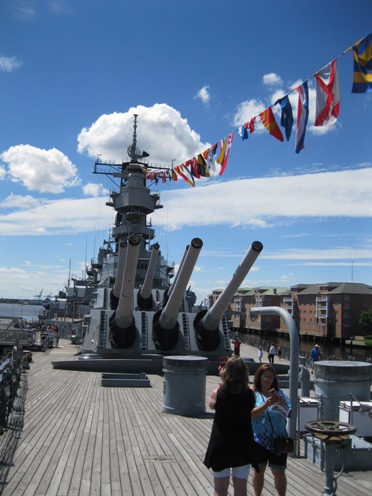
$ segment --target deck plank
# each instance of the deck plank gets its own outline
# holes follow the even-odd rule
[[[118,495],[143,496],[208,496],[213,493],[213,480],[211,472],[202,464],[213,421],[213,415],[207,406],[205,415],[193,418],[163,412],[163,376],[149,375],[151,386],[147,388],[110,388],[101,386],[101,373],[66,371],[51,368],[51,361],[73,358],[77,349],[61,338],[59,348],[51,350],[48,354],[34,353],[34,363],[23,375],[18,411],[12,412],[11,427],[0,439],[0,493],[6,496],[114,496]],[[315,463],[302,457],[288,459],[288,496],[314,496],[323,493],[325,475]],[[372,472],[343,473],[338,480],[338,496],[360,495],[369,496],[372,492]],[[268,469],[266,476],[263,496],[276,494],[272,476]],[[210,393],[218,383],[218,377],[208,376],[206,382],[206,403]],[[254,492],[249,481],[249,495]],[[233,495],[233,488],[229,487],[229,495]]]

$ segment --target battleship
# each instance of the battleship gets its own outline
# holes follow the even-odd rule
[[[225,310],[263,248],[262,242],[253,242],[225,289],[211,307],[201,308],[195,306],[196,297],[188,283],[204,243],[200,238],[193,238],[185,249],[178,271],[164,259],[158,243],[154,242],[155,232],[147,217],[161,207],[159,194],[151,192],[147,186],[149,165],[145,160],[150,155],[137,147],[137,115],[134,115],[133,139],[127,150],[129,161],[116,164],[97,159],[94,166],[94,173],[108,174],[119,182],[118,190],[111,192],[111,200],[106,204],[115,210],[116,214],[111,234],[113,242],[106,242],[99,250],[97,263],[92,266],[88,272],[94,282],[90,312],[83,319],[81,353],[75,361],[53,361],[54,368],[108,372],[118,371],[123,372],[144,371],[150,373],[161,372],[163,356],[199,356],[208,358],[208,372],[216,372],[221,356],[231,356],[230,336]]]

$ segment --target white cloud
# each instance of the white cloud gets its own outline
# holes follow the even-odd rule
[[[236,225],[236,212],[239,212],[240,225],[263,227],[285,218],[293,221],[297,218],[350,217],[372,217],[372,193],[370,189],[372,178],[372,168],[364,169],[280,177],[249,179],[243,179],[222,183],[206,185],[187,190],[164,192],[162,199],[167,208],[157,213],[156,219],[169,229],[178,229],[184,226],[219,225]],[[221,198],[224,204],[229,208],[221,208]],[[183,207],[187,204],[187,210]]]
[[[278,74],[274,73],[269,73],[263,76],[263,82],[265,85],[272,86],[276,86],[284,84],[281,78]]]
[[[77,174],[77,169],[74,165],[63,153],[56,149],[45,150],[28,145],[18,145],[11,147],[0,155],[1,160],[8,164],[8,173],[11,177],[13,182],[22,183],[29,191],[36,191],[44,193],[62,193],[66,188],[77,185],[79,181]]]
[[[237,107],[235,114],[233,118],[233,126],[239,126],[249,121],[254,117],[256,117],[263,111],[268,107],[264,102],[259,100],[253,99],[241,102]],[[258,131],[260,128],[260,120],[259,118],[255,121],[258,126]],[[261,130],[264,129],[261,123]]]
[[[90,232],[106,230],[113,225],[114,219],[114,212],[104,205],[107,198],[99,197],[98,198],[80,199],[66,199],[55,201],[51,201],[38,207],[20,212],[15,212],[5,215],[0,215],[0,235],[8,236],[27,235],[31,236],[75,234],[85,232]]]
[[[71,7],[67,4],[66,0],[47,0],[47,5],[49,9],[53,14],[58,15],[71,14],[72,12]]]
[[[287,222],[295,222],[303,218],[370,218],[372,214],[372,193],[370,187],[372,180],[372,167],[361,169],[292,176],[249,179],[242,179],[163,192],[161,199],[164,208],[156,211],[153,223],[167,230],[176,230],[183,227],[198,226],[215,226],[248,227],[252,229],[263,229]],[[35,235],[72,234],[109,229],[113,224],[114,211],[105,206],[108,197],[99,197],[84,199],[67,199],[49,202],[20,212],[15,212],[0,216],[0,235]],[[240,212],[238,225],[236,221],[236,212]]]
[[[320,260],[342,260],[342,262],[334,262],[333,265],[337,265],[350,266],[350,262],[345,262],[345,260],[362,259],[364,258],[370,260],[371,256],[370,246],[368,247],[358,248],[346,246],[345,247],[338,247],[327,249],[302,249],[298,248],[294,249],[287,249],[284,251],[276,252],[272,252],[268,254],[263,253],[262,258],[273,260],[296,260],[300,261],[307,260],[317,260],[317,262],[300,263],[308,266],[319,265],[329,266],[330,262],[320,262]],[[371,265],[370,262],[365,265]]]
[[[127,160],[127,147],[132,143],[133,133],[133,114],[139,114],[138,127],[140,137],[137,144],[142,151],[151,151],[150,161],[169,165],[173,159],[178,164],[194,156],[209,145],[202,143],[198,134],[191,129],[186,119],[182,118],[180,113],[166,104],[156,104],[151,107],[137,106],[130,109],[125,113],[115,113],[102,115],[89,127],[84,127],[78,136],[78,150],[81,154],[85,152],[92,157],[101,156],[103,160],[111,160],[116,161]]]
[[[288,94],[289,99],[292,107],[294,120],[294,130],[295,130],[298,108],[298,92],[294,90],[304,82],[299,80],[290,85],[290,93],[282,88],[277,88],[273,89],[265,101],[253,99],[241,102],[237,107],[232,121],[232,125],[239,126],[247,122],[254,117],[257,117],[256,121],[255,132],[260,133],[267,132],[261,122],[258,116],[262,112],[267,108],[275,104],[277,100]],[[333,125],[323,126],[315,126],[316,98],[316,91],[310,80],[309,83],[309,116],[307,128],[307,132],[317,135],[323,135],[337,130],[339,126],[337,122]],[[263,76],[263,81],[266,86],[272,87],[281,86],[283,82],[279,75],[273,73]],[[278,104],[272,109],[276,116],[277,120],[280,118],[281,110]]]
[[[8,57],[1,55],[0,56],[0,72],[11,72],[18,69],[22,64],[21,60],[20,62],[16,57]]]
[[[8,4],[8,8],[13,15],[15,17],[21,21],[26,22],[32,21],[37,18],[35,0],[11,0]]]
[[[95,183],[89,183],[82,187],[84,195],[96,197],[101,196],[108,195],[109,191],[100,183],[99,184]]]
[[[201,100],[203,104],[208,105],[208,104],[210,101],[211,96],[210,98],[209,86],[206,85],[199,90],[195,97],[195,99],[197,98]]]
[[[41,204],[40,200],[36,199],[29,195],[24,196],[18,195],[14,195],[12,192],[4,201],[0,202],[0,208],[14,209],[18,209],[22,210],[36,208]]]

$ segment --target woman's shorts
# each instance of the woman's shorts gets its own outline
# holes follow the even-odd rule
[[[230,471],[232,471],[232,476],[239,479],[247,479],[249,475],[250,467],[250,465],[246,465],[242,466],[229,468],[227,468],[221,471],[213,471],[213,475],[215,478],[219,478],[230,477]]]
[[[259,444],[255,442],[255,456],[258,467],[263,467],[268,464],[270,468],[274,469],[283,470],[287,468],[286,461],[287,463],[287,454],[276,454],[266,449]]]

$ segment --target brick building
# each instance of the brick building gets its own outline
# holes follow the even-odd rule
[[[304,337],[341,341],[363,333],[359,326],[360,313],[372,307],[372,287],[361,283],[350,283],[331,282],[322,284],[300,284],[290,288],[276,287],[239,288],[226,312],[229,325],[232,329],[241,331],[248,330],[253,333],[272,332],[277,332],[281,334],[288,334],[288,330],[283,320],[277,315],[258,315],[253,322],[250,317],[250,308],[261,306],[278,306],[287,310],[294,320],[300,335]],[[215,290],[209,299],[212,304],[223,290]]]

